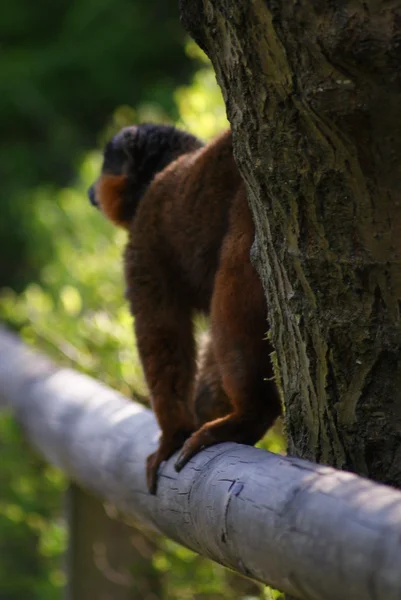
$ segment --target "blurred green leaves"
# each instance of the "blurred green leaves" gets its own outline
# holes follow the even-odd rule
[[[60,519],[61,495],[67,485],[61,473],[49,465],[45,465],[32,456],[27,445],[21,442],[21,436],[14,421],[3,410],[0,414],[0,455],[1,459],[0,488],[0,597],[5,600],[21,600],[28,597],[34,600],[55,600],[61,593],[60,589],[64,582],[60,567],[60,560],[66,544],[66,530],[64,522]]]
[[[2,7],[0,22],[1,51],[0,56],[0,175],[1,179],[0,202],[0,286],[5,283],[21,288],[44,262],[38,238],[30,228],[33,204],[32,191],[42,185],[61,186],[70,184],[85,152],[94,147],[117,106],[125,105],[137,107],[149,103],[157,105],[164,118],[178,116],[173,96],[176,86],[189,80],[195,64],[184,52],[186,35],[179,22],[178,0],[154,0],[150,2],[135,0],[61,0],[52,3],[47,0],[16,0]]]
[[[132,322],[124,298],[124,287],[122,269],[122,250],[125,234],[111,225],[87,200],[86,190],[99,172],[99,155],[90,155],[83,163],[77,187],[62,190],[57,194],[49,194],[45,188],[37,192],[34,214],[55,239],[52,253],[42,270],[39,283],[31,283],[20,296],[10,289],[3,291],[0,312],[4,319],[18,328],[27,341],[34,342],[50,354],[55,355],[61,360],[97,377],[127,394],[134,388],[143,386],[136,349],[133,343]]]

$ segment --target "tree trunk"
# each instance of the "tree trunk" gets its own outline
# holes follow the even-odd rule
[[[233,131],[236,158],[247,185],[256,225],[256,240],[251,254],[261,275],[268,301],[271,330],[285,402],[290,454],[364,474],[377,480],[401,487],[401,324],[400,317],[401,283],[401,2],[349,0],[341,3],[306,0],[280,2],[273,0],[181,0],[181,13],[186,28],[210,57],[223,93]]]

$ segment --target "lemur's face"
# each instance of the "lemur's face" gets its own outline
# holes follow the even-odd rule
[[[96,182],[89,188],[88,193],[91,204],[101,209],[102,213],[117,225],[130,229],[133,220],[140,201],[156,175],[181,155],[200,148],[202,144],[195,137],[180,131],[169,125],[145,123],[137,126],[133,126],[124,128],[108,142],[104,150],[103,163],[100,175]]]
[[[132,162],[131,154],[133,138],[137,136],[137,127],[132,126],[124,128],[111,139],[105,146],[100,177],[92,184],[88,190],[89,199],[92,205],[103,209],[107,215],[106,207],[110,201],[110,194],[111,188],[117,195],[121,193],[125,184],[128,170]]]

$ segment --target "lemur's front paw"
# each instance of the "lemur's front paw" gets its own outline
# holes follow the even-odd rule
[[[171,438],[167,439],[161,438],[158,450],[149,456],[148,457],[146,463],[146,470],[147,484],[149,491],[152,495],[155,495],[157,491],[158,470],[161,464],[169,458],[177,450],[182,447],[183,443],[191,436],[192,431],[181,430],[183,431],[177,431]]]

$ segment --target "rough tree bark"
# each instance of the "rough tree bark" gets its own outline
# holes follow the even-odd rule
[[[211,58],[224,97],[233,131],[236,158],[246,182],[257,230],[252,256],[262,277],[268,301],[271,332],[276,351],[285,402],[290,454],[366,474],[372,478],[401,487],[401,267],[401,1],[355,0],[346,1],[300,0],[285,2],[270,0],[181,0],[181,13],[186,28]]]

